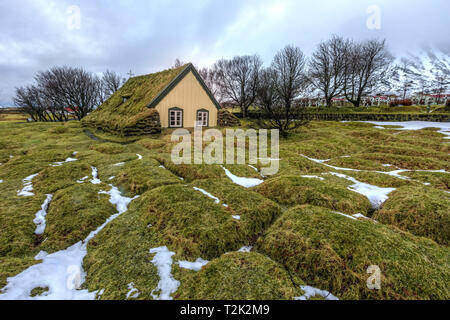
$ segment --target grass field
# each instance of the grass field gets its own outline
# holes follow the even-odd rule
[[[23,123],[8,115],[0,121],[0,244],[0,287],[9,292],[7,279],[42,263],[45,256],[40,251],[57,254],[87,238],[80,292],[89,292],[101,299],[292,299],[303,296],[309,286],[325,290],[340,299],[450,299],[450,257],[450,181],[449,140],[434,128],[402,132],[395,127],[380,129],[366,123],[312,122],[280,141],[280,171],[256,187],[246,188],[233,183],[219,165],[174,165],[170,160],[171,142],[169,130],[158,135],[130,139],[120,138],[96,132],[97,140],[92,140],[77,121],[65,123]],[[38,297],[55,294],[57,285],[53,282],[37,281],[24,287],[22,295]],[[380,266],[381,274],[381,290],[367,289],[367,268],[372,265]],[[226,165],[230,172],[239,177],[262,179],[260,173],[247,165]],[[52,199],[46,212],[44,233],[36,235],[34,219],[50,194]],[[91,233],[118,211],[122,212],[91,237]],[[327,294],[318,295],[312,299],[330,298]],[[29,196],[18,195],[24,190],[34,194]],[[119,207],[126,196],[128,207]]]

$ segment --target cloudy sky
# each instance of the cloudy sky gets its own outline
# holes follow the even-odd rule
[[[211,65],[215,60],[236,55],[258,53],[268,65],[275,52],[287,44],[295,44],[309,54],[321,40],[325,40],[335,33],[358,40],[374,37],[387,38],[390,50],[397,56],[417,52],[426,45],[450,52],[449,23],[450,1],[446,0],[249,0],[192,0],[186,1],[164,0],[57,0],[0,0],[0,105],[11,105],[14,88],[32,82],[34,73],[58,65],[81,66],[97,74],[109,68],[125,75],[130,69],[135,74],[151,73],[171,66],[176,58],[203,66]]]

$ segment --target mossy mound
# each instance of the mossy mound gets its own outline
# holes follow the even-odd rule
[[[446,245],[450,245],[450,195],[442,191],[433,188],[415,187],[402,187],[393,192],[380,210],[375,213],[374,218],[382,223],[394,225],[403,230],[408,231],[416,235],[430,238],[441,244]]]
[[[279,207],[256,193],[229,185],[223,188],[223,201],[217,202],[193,188],[193,185],[168,185],[148,191],[130,204],[128,211],[106,226],[88,245],[88,253],[84,262],[84,268],[87,273],[86,287],[90,290],[106,289],[102,299],[124,299],[127,291],[127,284],[133,282],[141,292],[140,299],[152,299],[151,292],[158,285],[159,277],[156,268],[149,262],[152,258],[149,249],[165,246],[176,253],[172,261],[183,260],[194,261],[199,257],[210,260],[217,258],[227,252],[235,251],[255,240],[257,236],[282,211]],[[173,273],[176,279],[182,281],[185,273],[178,271],[174,262]],[[219,187],[221,183],[217,182],[217,188],[209,191],[220,196]],[[241,214],[241,219],[237,220],[232,217],[236,213]],[[222,206],[226,198],[228,207]]]
[[[324,207],[350,214],[363,213],[367,213],[371,207],[369,200],[364,196],[349,190],[344,186],[333,183],[331,179],[323,180],[323,181],[316,178],[306,178],[299,176],[280,176],[266,181],[255,189],[266,197],[278,203],[290,206],[308,204]]]
[[[426,172],[417,171],[413,172],[408,172],[407,175],[412,179],[419,181],[423,183],[432,185],[435,188],[441,189],[445,191],[450,191],[450,174],[441,172]]]
[[[191,185],[209,193],[220,200],[220,204],[225,208],[229,215],[234,216],[239,216],[240,230],[245,233],[250,242],[262,232],[281,214],[281,208],[274,202],[262,196],[256,192],[234,184],[225,179],[207,179],[194,181]],[[204,195],[207,199],[209,197]],[[210,201],[213,202],[212,198]]]
[[[161,148],[165,145],[166,145],[166,142],[162,140],[147,138],[143,139],[142,139],[136,142],[137,144],[141,145],[150,150],[153,150]]]
[[[124,152],[124,148],[125,149],[122,145],[114,143],[102,143],[98,144],[94,144],[90,146],[90,149],[101,153],[108,154],[118,154]]]
[[[153,159],[143,159],[141,160],[131,161],[120,167],[114,179],[114,183],[121,187],[123,187],[134,195],[141,194],[148,190],[165,185],[180,183],[180,179],[169,171],[159,166],[159,163]]]
[[[78,180],[86,176],[91,176],[92,169],[89,165],[78,162],[70,162],[62,165],[61,166],[49,167],[40,172],[38,176],[33,180],[33,184],[36,190],[42,193],[48,194],[52,194],[57,191],[63,189],[72,185],[76,184]]]
[[[210,262],[198,272],[192,272],[190,277],[181,282],[178,299],[187,300],[291,300],[295,297],[303,295],[302,290],[297,286],[301,284],[294,285],[289,275],[282,266],[267,257],[257,253],[250,253],[232,252]]]
[[[280,217],[257,242],[256,251],[263,253],[286,267],[291,274],[297,276],[308,284],[328,291],[341,299],[449,299],[450,295],[448,287],[450,252],[447,247],[443,247],[430,240],[418,237],[384,225],[367,220],[354,220],[324,208],[308,206],[292,208]],[[370,265],[377,265],[381,270],[381,290],[369,290],[366,283],[369,276],[366,272]]]
[[[55,193],[52,201],[50,204],[46,218],[47,224],[45,231],[41,239],[48,239],[42,245],[40,249],[49,252],[53,252],[64,249],[86,238],[89,233],[104,223],[107,218],[116,213],[116,209],[109,201],[108,195],[100,194],[101,188],[88,182],[83,184],[77,184],[67,188],[60,190]]]
[[[241,246],[246,245],[261,232],[263,227],[268,225],[280,211],[279,207],[270,201],[266,201],[258,195],[237,186],[229,185],[223,187],[223,194],[227,193],[229,198],[224,197],[224,201],[229,200],[228,204],[223,202],[217,203],[212,199],[188,185],[171,185],[158,188],[145,193],[137,202],[141,204],[141,218],[146,226],[150,224],[158,231],[165,244],[183,257],[201,257],[209,259],[217,257],[226,252],[236,250]],[[221,196],[217,189],[209,188],[207,192],[216,193],[216,197]],[[259,200],[258,204],[252,204],[252,201],[241,201],[246,198]],[[240,215],[240,220],[234,219],[232,215]],[[234,192],[239,199],[231,198]],[[222,204],[227,204],[227,208]]]

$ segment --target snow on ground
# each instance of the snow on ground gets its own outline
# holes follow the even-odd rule
[[[236,220],[240,220],[242,218],[238,215],[233,215],[232,218]]]
[[[53,197],[53,195],[51,194],[47,194],[44,202],[41,207],[41,210],[40,210],[36,213],[35,218],[33,221],[36,225],[35,235],[41,235],[44,233],[46,226],[46,220],[47,210],[51,201]]]
[[[259,185],[264,182],[264,180],[253,178],[249,178],[239,177],[232,174],[229,170],[222,166],[222,167],[225,171],[226,175],[233,181],[233,183],[240,185],[246,188],[251,188],[256,186]]]
[[[317,295],[321,296],[327,300],[339,300],[339,299],[326,290],[322,290],[309,286],[303,285],[299,287],[306,293],[304,295],[299,297],[295,297],[294,300],[308,300],[312,297],[316,296]]]
[[[380,126],[400,126],[403,128],[396,128],[396,130],[420,130],[426,128],[439,128],[440,130],[439,132],[446,135],[446,139],[450,139],[450,122],[437,122],[417,121],[395,122],[391,122],[361,121],[366,123],[370,123],[378,126],[377,128],[386,129]]]
[[[405,176],[402,176],[401,173],[412,172],[421,172],[442,173],[448,173],[447,171],[443,169],[439,170],[417,170],[401,169],[390,171],[383,171],[363,170],[332,166],[326,163],[327,162],[331,160],[332,159],[322,160],[311,158],[305,155],[301,154],[301,156],[306,158],[307,159],[312,161],[323,165],[336,170],[346,171],[363,172],[371,172],[388,175],[404,180],[410,180],[410,178]],[[393,165],[388,164],[384,164],[381,166],[388,167],[392,167]],[[309,177],[307,176],[302,176],[305,177]],[[314,176],[309,176],[312,177]]]
[[[61,166],[66,163],[71,162],[77,161],[79,160],[71,157],[68,157],[65,161],[59,162],[55,162],[49,166],[51,166],[56,167]],[[78,153],[76,152],[75,151],[72,155],[74,156]]]
[[[0,179],[0,183],[3,183],[3,181],[4,180]]]
[[[138,289],[134,288],[134,283],[132,282],[127,285],[129,290],[126,296],[126,299],[132,298],[134,299],[139,297],[140,293]]]
[[[32,180],[34,178],[38,175],[38,173],[29,176],[24,179],[23,180],[23,184],[24,186],[22,190],[19,190],[17,191],[19,196],[23,196],[25,197],[32,196],[35,194],[30,191],[33,191]]]
[[[92,168],[92,175],[93,179],[91,181],[92,184],[100,184],[101,182],[99,178],[98,177],[98,169],[94,167],[90,167]]]
[[[322,160],[311,158],[305,155],[301,154],[299,154],[303,157],[314,162],[324,165],[328,167],[336,170],[349,171],[361,171],[361,170],[349,168],[344,168],[332,166],[326,163],[327,162],[331,160],[332,159]]]
[[[202,189],[201,188],[193,187],[193,189],[202,193],[208,197],[216,201],[214,202],[217,204],[219,204],[220,203],[220,199],[214,196],[208,192]]]
[[[323,177],[308,175],[303,175],[300,177],[314,179],[325,180]]]
[[[87,245],[105,226],[125,212],[127,211],[129,203],[138,197],[130,198],[122,196],[119,190],[115,187],[111,185],[111,189],[108,193],[103,191],[99,193],[110,195],[110,203],[116,206],[117,213],[108,218],[105,223],[90,233],[86,239],[77,243],[66,249],[51,254],[41,251],[34,259],[43,261],[39,264],[34,265],[15,276],[7,279],[7,285],[0,292],[0,300],[22,300],[26,299],[43,300],[92,300],[96,298],[97,292],[90,292],[87,290],[79,290],[80,286],[84,283],[86,274],[83,269],[83,260],[87,253]],[[39,296],[31,297],[31,291],[35,288],[48,288],[49,290]]]
[[[380,207],[388,198],[388,194],[396,190],[395,188],[385,188],[379,187],[365,183],[359,181],[352,177],[346,175],[333,172],[329,173],[333,175],[350,181],[355,183],[347,188],[350,190],[359,193],[367,197],[371,203],[373,208],[376,209]]]
[[[158,269],[158,273],[160,280],[156,288],[151,293],[152,297],[156,300],[172,300],[171,294],[175,292],[178,288],[180,284],[179,280],[174,279],[171,273],[172,261],[172,257],[175,253],[168,250],[169,249],[166,246],[155,248],[150,249],[150,253],[156,253],[156,254],[151,261],[156,267]],[[159,292],[159,296],[153,292]]]
[[[114,166],[123,166],[126,164],[123,162],[118,163],[114,164]]]
[[[197,271],[201,270],[202,267],[209,263],[210,262],[201,258],[198,258],[195,262],[183,261],[179,261],[177,262],[181,268],[190,270]]]
[[[86,176],[84,177],[79,180],[77,180],[77,183],[81,184],[85,182],[84,181],[88,179],[89,177],[90,176]]]
[[[357,218],[353,216],[348,215],[337,211],[333,211],[333,213],[341,215],[353,220],[357,220]]]
[[[142,160],[143,158],[143,156],[139,154],[136,154],[136,155],[138,158],[138,160]]]
[[[251,252],[251,251],[253,248],[253,246],[245,246],[241,248],[237,251],[240,252],[247,252],[245,253]]]
[[[360,213],[356,213],[358,214],[353,214],[353,217],[358,218],[369,220],[374,222],[378,223],[377,221],[366,216]]]

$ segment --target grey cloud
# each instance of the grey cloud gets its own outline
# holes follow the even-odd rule
[[[301,46],[309,54],[320,40],[325,40],[333,33],[360,39],[371,37],[386,37],[393,53],[400,55],[413,51],[422,45],[438,46],[449,52],[450,42],[446,33],[449,28],[447,15],[450,9],[449,0],[398,0],[394,1],[380,0],[317,0],[313,1],[275,0],[218,1],[208,0],[177,1],[159,0],[146,1],[68,0],[61,1],[39,0],[1,0],[0,8],[0,105],[11,104],[14,88],[31,82],[35,72],[57,65],[82,66],[93,72],[101,72],[108,68],[124,74],[131,69],[136,75],[153,72],[170,66],[177,57],[185,61],[191,61],[199,65],[207,65],[219,58],[242,54],[259,53],[266,63],[270,63],[271,58],[277,50],[289,43]],[[381,30],[370,30],[366,29],[367,7],[376,4],[381,10]],[[66,27],[68,15],[66,11],[71,4],[81,8],[81,30],[70,30]]]

